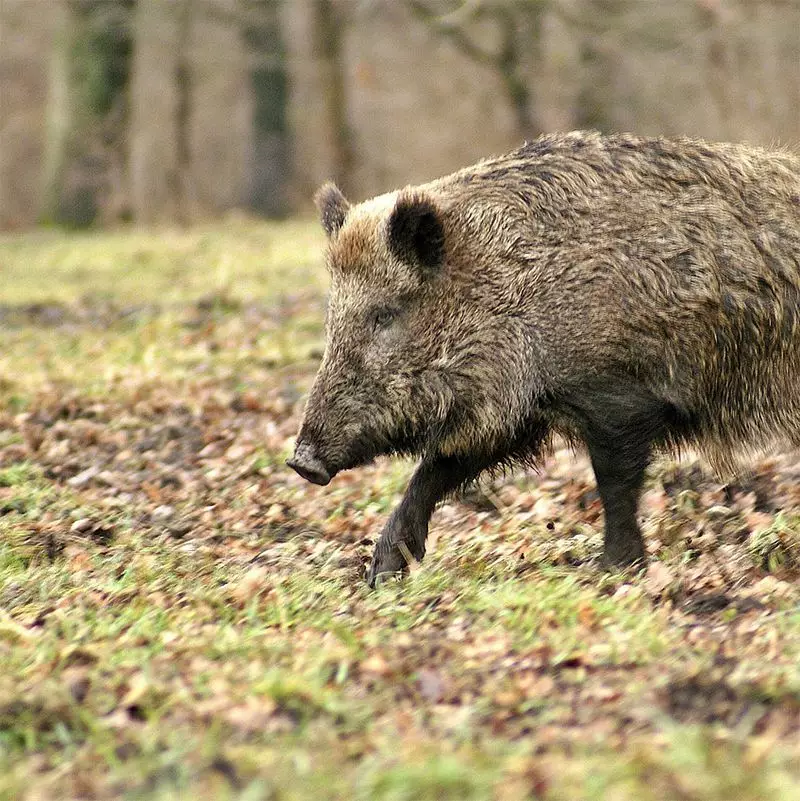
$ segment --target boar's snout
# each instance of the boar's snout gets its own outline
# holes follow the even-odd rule
[[[294,455],[287,461],[287,465],[293,469],[306,480],[319,485],[327,485],[330,481],[332,476],[322,461],[317,455],[314,447],[311,443],[301,441],[296,444]]]

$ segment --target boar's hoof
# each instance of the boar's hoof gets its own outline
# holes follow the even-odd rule
[[[427,534],[427,521],[422,521],[414,514],[406,514],[402,506],[397,508],[386,524],[376,544],[367,577],[369,587],[374,588],[379,577],[387,577],[408,572],[409,563],[421,561],[425,553],[425,538]]]
[[[646,565],[646,558],[643,545],[640,544],[622,548],[610,548],[606,546],[602,558],[602,565],[611,572],[628,569],[638,570]]]
[[[406,542],[401,540],[399,545],[391,544],[390,540],[382,538],[377,542],[367,577],[369,588],[374,588],[379,578],[407,574],[410,563],[421,560],[424,553],[424,546],[421,553],[413,553],[416,547],[410,548]]]
[[[379,578],[385,578],[395,575],[400,575],[407,571],[408,565],[408,561],[401,551],[395,547],[391,549],[387,549],[381,553],[375,552],[367,576],[367,581],[370,588],[375,588]]]

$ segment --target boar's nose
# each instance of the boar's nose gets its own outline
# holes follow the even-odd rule
[[[294,455],[286,462],[288,466],[295,470],[303,478],[315,484],[322,485],[326,485],[330,482],[331,476],[322,461],[317,457],[313,446],[306,442],[301,442],[297,444]]]

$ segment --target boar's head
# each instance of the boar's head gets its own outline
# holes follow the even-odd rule
[[[476,292],[473,269],[464,270],[464,236],[441,196],[424,189],[407,188],[352,206],[335,186],[329,183],[318,191],[316,201],[328,240],[326,258],[331,281],[326,320],[326,345],[322,363],[308,399],[294,454],[287,463],[309,481],[325,485],[337,472],[367,463],[380,454],[450,455],[466,449],[472,452],[485,446],[491,431],[508,426],[511,381],[507,368],[513,360],[507,340],[509,319],[485,300],[492,288],[482,282]]]
[[[454,402],[443,358],[442,328],[448,308],[443,277],[446,246],[443,216],[431,198],[410,190],[385,196],[352,207],[336,187],[328,184],[317,193],[316,201],[328,240],[326,259],[331,281],[326,320],[326,345],[322,363],[310,394],[290,466],[313,483],[326,484],[338,471],[363,464],[384,453],[418,453],[441,438]]]

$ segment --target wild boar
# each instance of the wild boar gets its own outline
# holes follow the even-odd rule
[[[308,401],[290,466],[313,483],[326,484],[340,471],[362,465],[381,454],[413,455],[422,458],[402,500],[384,527],[375,549],[368,580],[404,569],[407,554],[423,558],[429,519],[438,501],[490,470],[540,459],[555,433],[588,449],[605,512],[604,561],[614,567],[641,563],[646,553],[637,520],[637,504],[645,470],[654,453],[693,444],[720,470],[730,470],[743,455],[784,442],[800,446],[800,158],[788,152],[700,141],[575,132],[541,137],[506,155],[484,161],[443,178],[351,205],[334,185],[323,186],[315,197],[328,240],[326,259],[331,281],[324,356]]]

